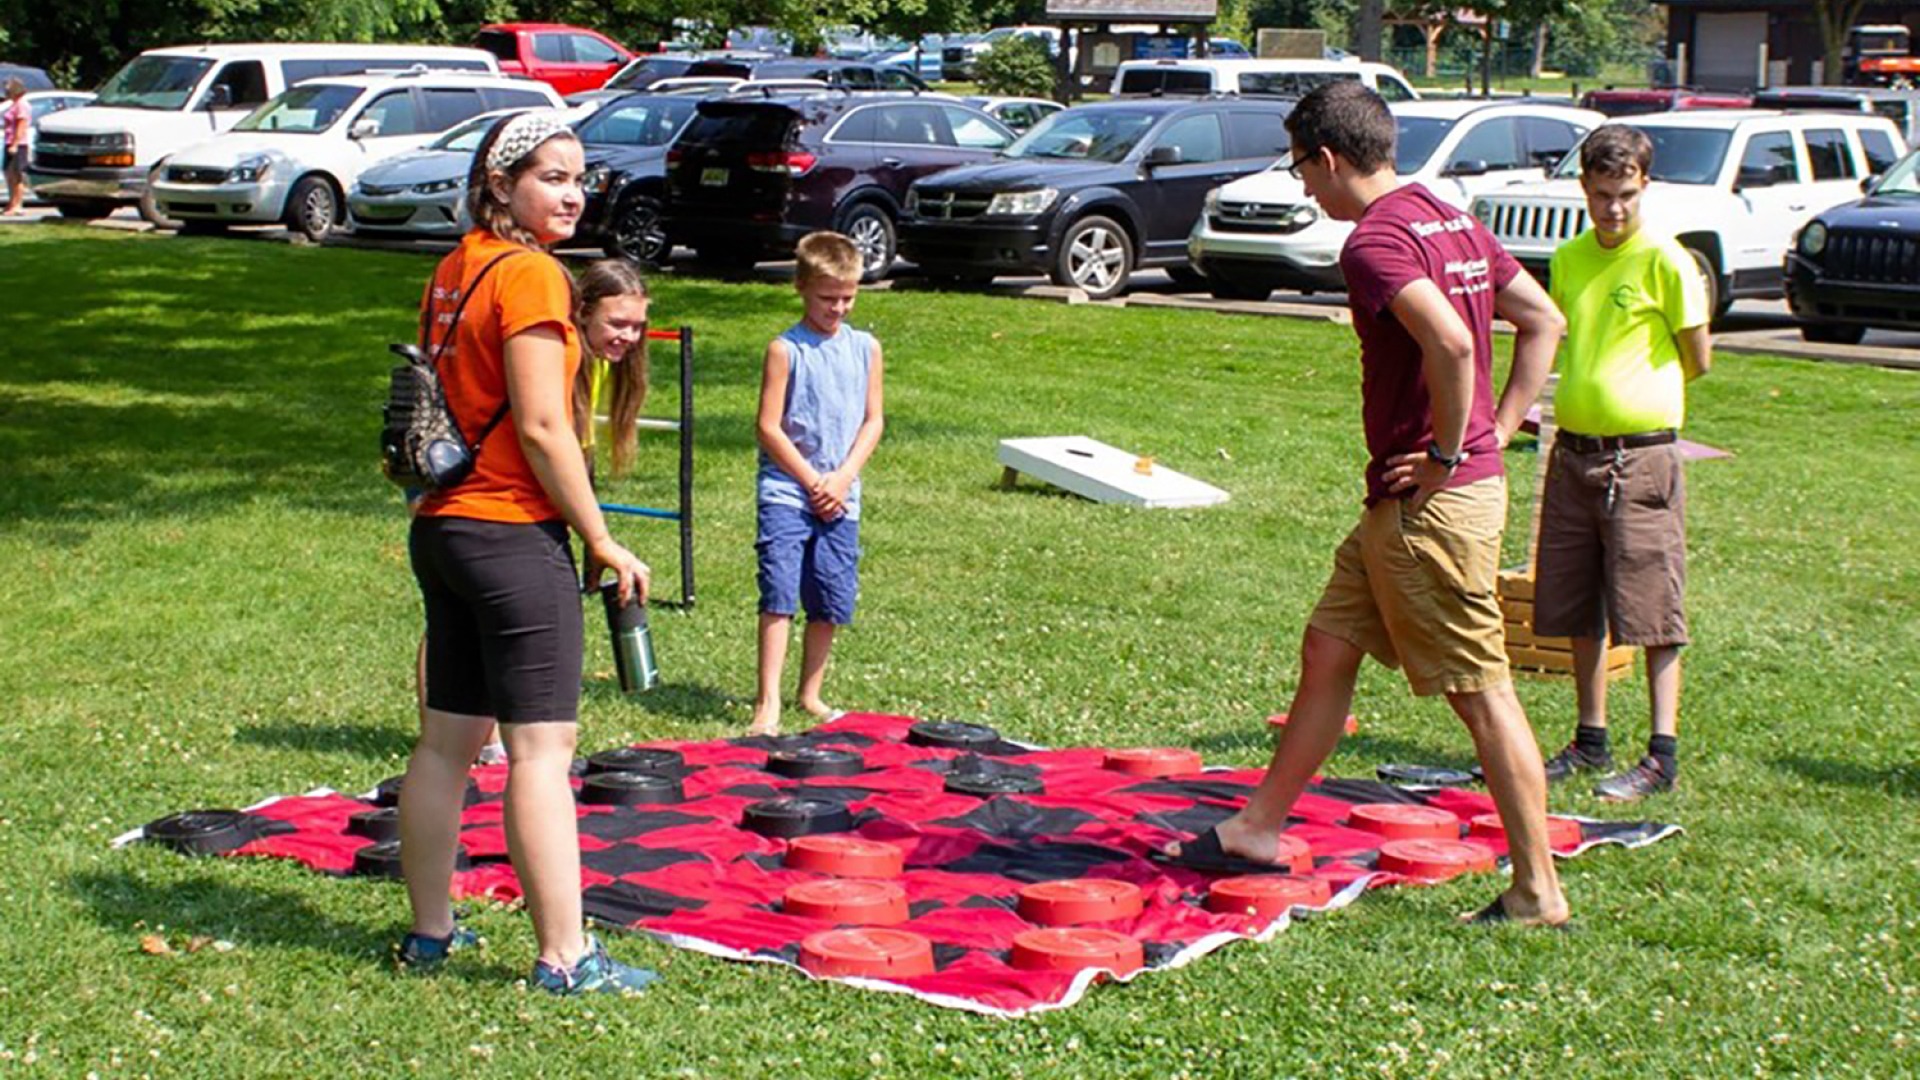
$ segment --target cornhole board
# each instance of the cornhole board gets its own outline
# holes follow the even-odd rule
[[[1081,435],[1005,439],[998,444],[997,461],[1005,467],[1001,486],[1010,488],[1019,474],[1024,473],[1093,501],[1151,508],[1188,508],[1214,505],[1229,500],[1230,493],[1130,452]],[[1148,462],[1145,473],[1137,468],[1144,459]]]

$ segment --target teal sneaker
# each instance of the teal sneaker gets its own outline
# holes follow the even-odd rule
[[[480,938],[477,932],[456,922],[450,934],[444,937],[432,937],[410,932],[405,935],[395,951],[396,963],[404,970],[423,973],[434,971],[444,964],[451,953],[479,946]]]
[[[586,953],[568,970],[542,961],[537,961],[531,979],[534,985],[555,995],[570,996],[592,993],[636,993],[644,990],[661,977],[655,971],[619,962],[613,959],[596,937],[588,936]]]

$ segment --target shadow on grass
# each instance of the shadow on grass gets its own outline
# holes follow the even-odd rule
[[[1852,787],[1880,791],[1908,798],[1920,798],[1920,762],[1886,768],[1875,768],[1852,762],[1795,755],[1775,759],[1771,764],[1778,770],[1791,773],[1823,785]]]
[[[616,678],[588,676],[583,683],[582,700],[638,704],[651,713],[659,714],[694,723],[719,721],[742,718],[737,699],[711,686],[679,684],[667,681],[640,695],[629,697],[622,693]]]
[[[327,752],[346,752],[374,760],[389,760],[396,755],[406,756],[413,748],[418,733],[389,725],[317,724],[290,722],[276,722],[240,726],[235,733],[236,742],[270,749]]]
[[[100,925],[113,933],[126,933],[137,924],[164,925],[170,930],[225,939],[241,947],[286,947],[329,951],[359,960],[385,955],[404,916],[404,904],[397,895],[394,921],[374,928],[333,918],[317,910],[294,890],[244,885],[210,879],[160,882],[129,872],[90,871],[70,877],[68,885]],[[220,868],[210,864],[210,873]]]

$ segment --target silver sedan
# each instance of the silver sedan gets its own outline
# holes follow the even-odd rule
[[[426,147],[398,155],[363,171],[346,200],[350,223],[354,233],[444,237],[462,235],[472,227],[465,208],[467,179],[474,153],[492,125],[502,117],[526,110],[502,110],[478,116],[453,128]]]

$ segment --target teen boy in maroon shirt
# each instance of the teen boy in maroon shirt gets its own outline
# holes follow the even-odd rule
[[[1514,883],[1470,921],[1560,925],[1570,917],[1546,839],[1545,776],[1534,734],[1510,683],[1495,584],[1507,500],[1500,451],[1543,385],[1565,323],[1546,294],[1472,217],[1439,201],[1418,184],[1400,185],[1394,170],[1395,121],[1380,98],[1357,81],[1341,81],[1310,92],[1286,120],[1293,144],[1292,171],[1331,218],[1358,222],[1341,255],[1363,367],[1363,423],[1370,457],[1363,519],[1336,552],[1334,572],[1305,630],[1300,681],[1269,769],[1245,809],[1169,855],[1199,861],[1224,857],[1271,863],[1289,810],[1341,737],[1360,665],[1365,655],[1404,669],[1416,695],[1444,694],[1471,734],[1509,841]],[[1496,406],[1492,385],[1491,323],[1496,312],[1517,327],[1512,370]]]

